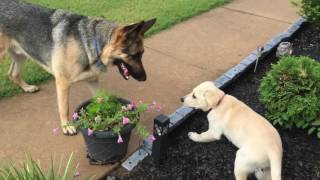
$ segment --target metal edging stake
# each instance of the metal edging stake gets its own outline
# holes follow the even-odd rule
[[[169,125],[170,121],[169,117],[166,116],[161,114],[154,119],[154,129],[153,134],[156,139],[153,143],[152,148],[152,154],[151,154],[153,158],[155,163],[158,165],[167,157],[167,150],[169,143],[168,135],[169,133]]]
[[[258,46],[257,49],[257,58],[256,63],[254,68],[254,72],[255,74],[259,61],[259,60],[261,56],[263,51],[264,51],[264,47],[262,46]]]

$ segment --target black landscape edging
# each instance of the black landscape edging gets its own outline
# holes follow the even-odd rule
[[[214,81],[215,84],[218,88],[223,89],[225,88],[238,78],[240,76],[245,73],[248,69],[256,63],[258,56],[257,50],[254,50],[245,58],[238,64],[230,69]],[[306,22],[304,18],[301,17],[296,21],[285,31],[277,35],[263,45],[264,49],[261,53],[260,59],[262,59],[272,52],[281,42],[288,39],[301,28],[302,25]],[[198,111],[188,107],[181,106],[173,113],[168,116],[170,120],[169,129],[169,133],[171,132],[184,122],[187,119],[192,115]],[[152,150],[152,142],[146,138],[143,143],[142,147],[137,150],[138,151],[144,150],[146,152],[151,156]]]

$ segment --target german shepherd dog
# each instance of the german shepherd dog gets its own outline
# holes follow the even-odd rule
[[[144,52],[143,41],[143,34],[152,27],[157,19],[153,19],[125,26],[121,26],[113,22],[100,18],[92,18],[72,13],[59,9],[51,9],[14,0],[0,0],[0,58],[7,52],[11,58],[12,63],[8,73],[9,79],[18,85],[26,92],[35,92],[40,89],[36,86],[28,84],[20,78],[20,70],[23,63],[26,58],[31,58],[55,77],[58,105],[62,129],[64,134],[68,135],[72,135],[76,134],[76,129],[68,123],[69,111],[69,90],[71,85],[76,82],[83,81],[87,81],[93,94],[98,86],[98,76],[110,65],[118,67],[120,73],[127,81],[130,75],[135,79],[139,81],[146,81],[146,74],[141,60]]]

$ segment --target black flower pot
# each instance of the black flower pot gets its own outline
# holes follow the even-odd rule
[[[131,132],[134,127],[131,123],[123,127],[120,133],[124,143],[119,144],[117,143],[118,135],[117,135],[110,131],[96,131],[90,136],[88,136],[88,129],[79,129],[84,138],[87,149],[88,155],[86,156],[90,159],[90,164],[99,165],[114,163],[120,161],[126,155],[130,138]],[[87,100],[76,108],[75,112],[80,114],[80,110],[83,108],[85,109],[91,102],[91,100]],[[124,99],[119,98],[120,102],[125,105],[131,103]]]

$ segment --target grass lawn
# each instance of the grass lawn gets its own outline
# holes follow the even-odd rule
[[[29,2],[38,4],[52,8],[60,8],[69,10],[73,12],[89,16],[101,16],[106,18],[123,24],[127,23],[138,22],[138,21],[155,17],[157,18],[157,24],[148,32],[148,36],[153,34],[200,13],[221,5],[232,0],[94,0],[96,1],[88,0],[25,0]],[[0,98],[11,96],[23,91],[8,80],[6,75],[9,67],[9,60],[5,59],[4,61],[0,61]],[[29,83],[40,83],[51,79],[50,75],[40,68],[33,62],[28,62],[23,69],[22,77]]]

